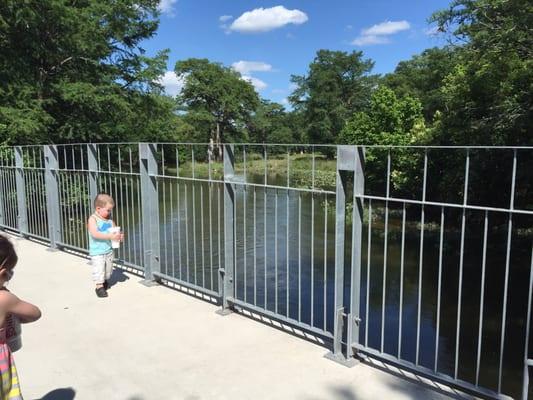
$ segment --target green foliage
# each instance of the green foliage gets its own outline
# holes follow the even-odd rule
[[[335,143],[339,134],[348,118],[355,112],[364,110],[368,103],[372,87],[377,77],[369,75],[373,65],[372,61],[363,59],[363,52],[356,52],[348,53],[337,51],[319,50],[314,60],[309,64],[309,72],[307,76],[292,76],[291,80],[297,87],[289,99],[294,106],[296,110],[303,112],[305,125],[309,141],[313,143]]]
[[[435,117],[435,113],[444,111],[444,100],[441,92],[441,88],[444,80],[453,69],[457,61],[458,50],[452,46],[447,46],[443,48],[432,48],[424,50],[420,55],[415,55],[409,60],[400,62],[393,73],[386,75],[383,79],[383,83],[395,91],[395,93],[401,97],[410,96],[419,99],[422,105],[425,119],[429,124]]]
[[[449,9],[435,13],[431,20],[437,23],[440,29],[449,33],[451,39],[464,44],[460,49],[458,63],[450,72],[443,83],[442,92],[446,112],[442,114],[439,127],[440,143],[491,145],[520,145],[533,143],[531,127],[533,120],[532,100],[533,76],[533,37],[530,30],[533,25],[533,3],[525,0],[454,0]]]
[[[140,42],[154,35],[158,25],[157,0],[126,0],[110,2],[100,0],[68,2],[60,0],[6,0],[0,3],[0,133],[0,142],[15,144],[52,142],[137,140],[148,136],[156,129],[162,129],[163,134],[168,136],[173,124],[175,106],[160,94],[161,88],[156,79],[165,71],[167,51],[162,51],[152,58],[145,56]]]
[[[238,140],[243,138],[243,131],[251,116],[259,104],[259,98],[252,85],[248,82],[242,79],[239,73],[218,63],[213,63],[206,59],[190,59],[176,62],[175,72],[178,77],[184,78],[185,83],[181,93],[178,97],[178,102],[188,113],[193,114],[192,118],[198,121],[205,127],[206,123],[209,127],[209,135],[217,144],[230,140]]]

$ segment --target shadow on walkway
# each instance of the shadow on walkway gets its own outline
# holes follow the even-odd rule
[[[75,398],[75,394],[76,394],[75,390],[71,388],[60,388],[52,391],[48,393],[39,400],[72,400]]]

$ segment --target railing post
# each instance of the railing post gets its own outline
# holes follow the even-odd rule
[[[227,298],[233,298],[234,294],[233,280],[233,276],[235,265],[234,242],[235,238],[234,225],[234,211],[235,193],[234,186],[231,182],[234,177],[234,145],[225,144],[223,152],[224,174],[224,249],[225,253],[224,268],[219,268],[219,290],[221,291],[222,309],[217,313],[225,315],[230,312],[230,305]]]
[[[360,196],[364,196],[364,151],[363,147],[357,146],[355,156],[355,168],[353,194],[352,236],[352,246],[351,289],[351,303],[350,310],[351,318],[348,325],[348,357],[353,355],[354,346],[359,344],[360,325],[361,321],[360,312],[361,267],[362,239],[362,230],[364,210],[363,204],[363,200]]]
[[[159,209],[157,185],[157,178],[158,168],[156,159],[157,145],[152,143],[139,143],[140,167],[141,193],[141,208],[144,257],[145,284],[150,285],[159,280],[154,274],[160,273],[160,246],[159,223]]]
[[[48,227],[50,242],[50,249],[57,249],[58,245],[62,240],[62,235],[60,215],[59,177],[58,172],[59,167],[57,146],[53,145],[44,145],[45,177],[45,185]]]
[[[344,293],[345,281],[344,266],[346,215],[346,207],[347,187],[350,180],[350,175],[354,176],[357,148],[354,146],[337,146],[336,190],[335,260],[334,299],[334,317],[333,348],[332,352],[327,355],[328,358],[347,366],[351,366],[355,365],[355,360],[352,356],[351,343],[349,339],[347,329],[350,324],[346,322],[351,320],[351,315],[347,310],[344,300]],[[348,339],[346,346],[343,346],[343,338]]]
[[[24,168],[22,147],[16,145],[15,149],[16,183],[17,198],[18,210],[18,217],[17,215],[18,222],[17,227],[21,236],[26,236],[29,230],[28,227],[28,222],[26,202],[26,192],[25,187]]]
[[[95,144],[87,144],[88,169],[88,173],[89,193],[91,207],[92,207],[93,202],[96,197],[98,193],[98,187],[97,183],[98,177],[98,170],[97,149]]]

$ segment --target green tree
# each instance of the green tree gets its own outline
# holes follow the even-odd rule
[[[319,50],[314,60],[310,63],[308,75],[304,76],[292,76],[291,80],[297,87],[289,98],[296,111],[303,111],[308,139],[314,143],[336,143],[338,135],[343,128],[346,121],[354,112],[363,110],[368,104],[372,87],[377,79],[369,74],[374,65],[373,61],[363,59],[363,52],[353,52],[349,54],[345,52],[325,50]]]
[[[176,62],[175,71],[176,75],[184,79],[185,83],[181,93],[178,97],[179,104],[190,114],[200,114],[202,120],[210,126],[209,137],[214,140],[220,154],[220,144],[228,140],[236,140],[243,139],[244,133],[244,128],[250,120],[252,115],[259,103],[259,98],[253,86],[242,78],[240,74],[232,69],[205,59],[191,59]]]
[[[457,49],[452,46],[447,46],[443,48],[433,48],[424,50],[421,54],[413,56],[410,60],[399,62],[394,72],[384,76],[383,83],[394,90],[398,96],[403,97],[407,95],[419,99],[422,105],[425,119],[428,123],[433,121],[437,112],[441,113],[445,110],[444,97],[441,91],[445,78],[450,74],[457,62]]]
[[[355,113],[341,132],[340,139],[343,143],[363,145],[410,145],[427,143],[428,139],[420,102],[416,99],[409,96],[398,98],[392,89],[380,85],[372,95],[368,110]],[[396,149],[394,155],[395,160],[394,167],[391,173],[391,181],[394,188],[401,191],[403,196],[410,196],[416,192],[416,188],[419,184],[421,160],[421,152],[413,152],[403,149]],[[388,149],[371,148],[366,151],[366,177],[371,191],[384,187],[386,174]]]
[[[167,52],[163,51],[152,58],[145,56],[140,42],[155,35],[158,24],[157,0],[124,0],[120,1],[82,0],[76,2],[57,0],[5,0],[0,3],[0,131],[0,141],[10,143],[122,140],[142,138],[160,128],[165,136],[170,135],[175,122],[174,105],[171,99],[163,97],[157,79],[165,71]]]
[[[261,143],[294,143],[294,138],[291,129],[288,125],[287,113],[282,105],[268,100],[262,99],[260,104],[252,118],[248,128],[249,132],[249,137],[252,142]]]
[[[435,13],[432,17],[442,31],[448,32],[452,41],[461,45],[458,63],[445,79],[442,91],[444,98],[444,111],[439,122],[440,142],[444,144],[510,145],[533,144],[533,136],[531,128],[533,121],[532,95],[533,91],[533,37],[531,29],[533,25],[533,4],[526,0],[454,0],[449,9]]]

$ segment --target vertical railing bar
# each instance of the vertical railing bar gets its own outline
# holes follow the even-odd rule
[[[165,274],[169,275],[168,272],[168,250],[167,225],[168,221],[167,214],[167,201],[166,197],[167,191],[166,187],[167,185],[165,177],[158,178],[158,182],[161,182],[162,190],[162,194],[161,192],[162,197],[163,209],[163,222],[160,221],[161,217],[158,215],[159,225],[163,230],[164,243],[161,249],[165,253],[161,255],[164,256],[164,263],[165,261],[164,268]],[[162,166],[162,175],[164,175],[164,169]],[[164,145],[160,146],[163,152]]]
[[[517,150],[514,148],[513,155],[512,180],[510,202],[509,210],[510,208],[508,223],[508,231],[506,257],[503,302],[500,346],[498,376],[498,393],[502,393],[501,392],[503,357],[505,340],[506,330],[507,299],[508,293],[509,270],[510,262],[511,243],[512,235],[512,223],[513,215],[512,210],[514,210],[514,199],[516,178],[517,158]]]
[[[170,212],[170,237],[171,241],[170,245],[171,249],[172,268],[172,272],[170,276],[176,277],[175,268],[175,252],[174,229],[174,203],[173,198],[174,186],[172,180],[170,180],[169,183],[170,188],[169,189]]]
[[[389,147],[387,154],[387,174],[386,191],[385,214],[384,237],[383,262],[383,271],[382,294],[382,307],[381,330],[381,336],[380,351],[382,354],[384,350],[385,328],[386,292],[387,265],[388,245],[388,230],[389,208],[389,204],[388,199],[390,195],[390,185],[391,163],[391,150]]]
[[[526,321],[524,351],[523,361],[524,363],[523,377],[522,392],[522,400],[528,400],[529,372],[528,366],[529,352],[529,340],[530,332],[531,310],[532,299],[533,285],[533,245],[532,247],[531,258],[529,286],[528,293],[528,303]]]
[[[264,258],[264,307],[266,311],[268,308],[268,303],[267,280],[268,276],[267,271],[267,189],[265,185],[264,190],[263,214],[264,230],[263,240]],[[265,161],[266,159],[266,146],[265,148]],[[265,183],[266,181],[266,175],[265,176]],[[266,173],[266,168],[264,172]]]
[[[254,306],[258,305],[257,304],[257,250],[256,252],[257,244],[257,234],[256,223],[257,225],[256,216],[257,211],[256,204],[256,188],[257,187],[253,186],[253,219],[254,229],[253,236],[254,244],[253,248],[254,258],[254,279],[253,277],[254,285],[253,283],[254,291]]]
[[[176,156],[176,176],[179,177],[179,149],[177,145],[176,146],[175,150]]]
[[[192,166],[192,178],[194,179],[196,177],[195,170],[195,161],[194,150],[194,146],[191,146],[191,150]],[[193,194],[194,192],[194,185],[193,187]],[[194,206],[194,199],[193,201],[193,208]]]
[[[110,146],[108,145],[106,145],[107,155],[108,167],[108,171],[111,172],[111,167],[110,150]]]
[[[291,187],[290,186],[290,149],[291,148],[287,147],[287,188]]]
[[[314,146],[310,146],[312,147],[312,188],[314,191],[315,187],[315,165],[316,167],[315,158],[315,148]]]
[[[247,168],[246,163],[247,165],[246,150],[246,145],[243,145],[243,169],[244,179],[244,183],[247,183]],[[244,186],[245,188],[245,185]]]
[[[187,191],[188,185],[186,181],[184,184],[184,189],[185,211],[185,228],[186,238],[185,242],[186,248],[186,264],[187,269],[186,274],[186,281],[190,283],[190,263],[189,242],[189,237],[188,233],[189,229],[188,230],[189,225],[188,210],[189,206],[188,195],[188,189]]]
[[[137,265],[143,265],[143,254],[145,250],[145,242],[142,234],[143,230],[143,222],[141,212],[141,207],[142,207],[140,194],[141,190],[141,185],[140,178],[136,178],[137,194],[137,220],[140,226],[139,233],[139,247],[138,260],[139,260]]]
[[[454,379],[457,379],[458,373],[459,350],[461,319],[461,307],[462,285],[464,258],[465,227],[466,221],[466,206],[468,202],[469,165],[470,159],[469,149],[467,149],[466,154],[465,178],[464,195],[461,229],[460,261],[459,270],[458,297],[457,327],[456,330],[455,356]]]
[[[222,250],[221,241],[222,237],[221,224],[221,202],[222,204],[221,186],[217,184],[218,200],[217,204],[218,218],[218,232],[217,236],[218,244],[218,264],[220,270],[222,267]],[[221,287],[218,287],[219,292],[221,291]]]
[[[118,165],[119,173],[122,173],[122,168],[121,164],[122,164],[121,154],[121,150],[120,145],[116,146],[118,147]]]
[[[268,183],[267,173],[268,169],[267,149],[266,145],[265,144],[263,147],[264,147],[264,185],[267,185]]]
[[[81,198],[77,197],[75,207],[76,223],[78,224],[81,222],[80,226],[84,226],[82,219],[81,211],[79,201]],[[82,197],[81,187],[80,172],[73,172],[73,173],[77,187],[77,192]],[[78,226],[76,226],[77,238],[77,247],[83,247],[83,241],[82,237],[84,233]]]
[[[239,187],[235,185],[234,194],[234,200],[232,204],[233,211],[233,243],[234,265],[234,272],[233,287],[235,298],[238,299],[238,264],[237,239],[238,235],[237,224],[237,203]]]
[[[201,258],[202,266],[202,287],[206,289],[205,280],[206,282],[205,272],[206,268],[205,263],[205,242],[204,237],[205,239],[204,232],[204,196],[203,192],[204,187],[203,183],[199,183],[200,189],[200,201],[201,209],[200,207],[201,233],[201,250],[202,254]]]
[[[424,243],[425,221],[425,208],[423,203],[421,209],[420,243],[419,264],[418,291],[417,325],[416,348],[415,363],[418,367],[419,363],[420,337],[421,317],[422,295],[422,287],[423,267]],[[426,198],[427,170],[428,159],[427,154],[427,147],[424,150],[424,160],[423,183],[422,201],[425,202]]]
[[[310,290],[311,294],[310,324],[313,328],[314,324],[314,221],[315,215],[314,198],[315,194],[313,191],[311,194],[311,254],[311,286]],[[313,154],[313,163],[314,161],[314,152]],[[313,186],[314,188],[314,183]]]
[[[102,171],[101,164],[100,149],[100,145],[96,144],[95,146],[97,151],[97,168],[98,172],[100,172]],[[66,163],[66,160],[65,161]]]
[[[209,196],[208,204],[209,208],[209,238],[210,260],[210,290],[214,290],[213,285],[214,278],[213,277],[213,235],[212,212],[212,204],[213,188],[213,184],[210,180],[209,184],[208,182]],[[211,176],[209,179],[211,180]],[[211,160],[208,161],[211,162]]]
[[[128,210],[129,212],[128,203],[128,196],[126,190],[126,197],[124,197],[124,193],[127,188],[127,177],[120,174],[119,179],[120,194],[121,202],[121,219],[120,223],[121,231],[123,234],[129,226],[129,221]],[[129,255],[129,237],[126,235],[124,235],[124,241],[120,247],[120,251],[122,255],[122,260],[130,260]],[[126,186],[126,188],[123,187]]]
[[[290,199],[289,197],[290,193],[288,189],[286,191],[286,216],[287,220],[286,225],[286,316],[289,317],[290,299],[290,252],[289,241],[290,235],[289,237],[290,231],[289,229],[290,225]]]
[[[327,236],[328,220],[328,204],[327,193],[324,196],[324,260],[323,283],[323,301],[324,305],[323,310],[323,330],[326,331],[327,329],[327,257],[327,240],[328,234]]]
[[[366,292],[366,296],[365,325],[365,347],[368,347],[368,338],[369,316],[369,306],[370,284],[371,258],[371,241],[372,235],[371,237],[372,215],[372,199],[369,199],[368,224],[368,229],[367,252],[367,261]]]
[[[70,149],[71,149],[72,165],[72,169],[75,170],[76,168],[75,159],[74,146],[71,146]]]
[[[302,290],[301,281],[301,225],[301,221],[302,217],[301,210],[301,194],[299,191],[298,196],[298,321],[301,322],[301,310],[302,312],[301,305]]]
[[[193,252],[194,272],[194,282],[197,286],[197,257],[196,234],[196,217],[195,190],[196,186],[194,181],[191,186],[192,203],[193,211],[192,221],[192,225],[193,233],[192,231],[193,247]],[[192,149],[194,155],[194,148],[194,146]],[[193,157],[193,166],[194,164],[194,156]],[[194,166],[192,170],[194,171]]]
[[[403,309],[403,297],[404,275],[405,247],[405,238],[406,216],[406,204],[404,201],[402,212],[402,225],[401,244],[400,267],[400,283],[399,306],[399,316],[398,339],[398,345],[397,358],[401,360],[402,336],[402,331]],[[370,232],[369,235],[370,238]]]
[[[244,301],[247,302],[247,220],[246,216],[247,210],[247,186],[245,183],[242,188],[243,196],[243,283]],[[243,146],[244,164],[244,168],[246,171],[246,163],[245,146]],[[244,172],[245,177],[247,172]],[[246,177],[245,180],[246,183]]]
[[[180,183],[181,182],[177,181],[176,189],[177,207],[177,227],[178,249],[178,257],[179,279],[182,280],[182,256],[181,249],[182,245],[181,236],[181,217],[180,196],[181,196],[180,189]]]
[[[275,312],[278,313],[278,242],[277,238],[278,234],[278,190],[276,187],[275,192],[275,204],[274,227],[274,238],[275,254],[274,258],[275,270]]]
[[[482,271],[480,293],[479,325],[478,326],[478,344],[477,348],[476,369],[476,376],[475,385],[478,386],[479,382],[480,363],[482,340],[483,319],[484,303],[484,292],[485,280],[486,262],[487,246],[488,224],[488,210],[485,211],[484,226],[483,242],[482,265]]]
[[[442,277],[443,250],[444,228],[445,219],[444,212],[444,205],[441,208],[440,235],[439,243],[438,280],[437,303],[436,325],[435,346],[434,373],[437,373],[438,365],[439,346],[440,334],[440,321],[441,299]]]
[[[161,175],[165,175],[165,157],[164,150],[165,146],[163,143],[161,146],[161,158],[162,164],[161,171]]]
[[[126,253],[126,247],[124,250],[124,256],[129,262],[133,262],[132,253],[132,247],[131,243],[134,235],[133,230],[129,228],[134,226],[131,220],[132,212],[131,199],[129,191],[130,187],[129,176],[125,176],[124,181],[125,189],[124,189],[126,197],[125,203],[126,211],[126,220],[127,222],[125,228],[123,228],[123,232],[125,232],[125,238],[126,242],[123,246],[127,246],[127,256]]]

